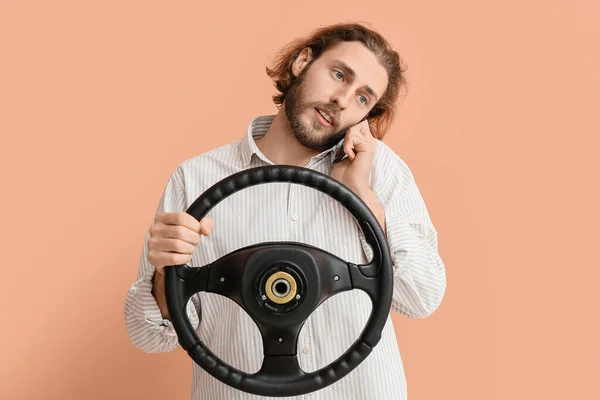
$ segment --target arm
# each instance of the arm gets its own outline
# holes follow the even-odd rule
[[[148,260],[148,241],[150,234],[148,230],[145,239],[139,264],[137,280],[133,283],[129,290],[125,301],[124,314],[127,331],[134,346],[146,352],[167,352],[176,348],[178,344],[178,338],[169,320],[164,301],[164,286],[159,279],[153,280],[155,268]],[[157,212],[181,211],[185,210],[185,193],[181,176],[178,169],[170,178],[165,190],[160,200]],[[197,294],[188,305],[187,311],[190,321],[195,329],[199,327],[200,302]]]
[[[424,318],[433,313],[440,305],[446,289],[446,279],[444,263],[438,253],[437,233],[430,219],[426,206],[409,169],[399,157],[384,145],[382,146],[377,169],[384,172],[379,180],[374,185],[374,189],[366,188],[356,190],[357,194],[371,209],[384,229],[392,255],[394,272],[394,287],[391,311],[415,318]],[[371,257],[371,251],[361,234],[361,240],[369,258]]]
[[[422,318],[431,314],[439,307],[446,288],[445,268],[437,249],[437,234],[431,222],[425,205],[410,170],[397,154],[381,141],[374,139],[366,120],[350,128],[344,137],[343,148],[348,158],[338,162],[333,166],[331,176],[344,184],[358,195],[374,213],[385,232],[392,255],[394,271],[394,287],[392,305],[392,311],[416,318]],[[360,238],[366,257],[372,260],[372,250],[360,232]]]
[[[170,318],[166,302],[166,298],[164,284],[164,274],[154,273],[152,280],[152,289],[151,293],[156,301],[160,311],[163,319],[170,320]]]

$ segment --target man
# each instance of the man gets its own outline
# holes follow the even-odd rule
[[[437,235],[409,168],[381,139],[392,120],[396,98],[405,80],[398,55],[379,34],[361,25],[341,24],[318,29],[310,36],[291,45],[282,52],[275,67],[267,70],[279,92],[273,99],[280,106],[277,115],[258,117],[251,122],[246,137],[180,163],[170,178],[160,202],[155,220],[146,237],[137,279],[128,293],[125,308],[126,325],[133,344],[146,352],[168,352],[178,345],[177,336],[170,322],[164,294],[164,266],[185,264],[203,266],[236,249],[265,241],[291,240],[314,245],[355,264],[370,261],[371,250],[352,216],[338,203],[319,191],[299,185],[279,183],[258,185],[239,192],[224,200],[199,222],[185,212],[191,203],[214,183],[242,169],[271,164],[286,164],[306,167],[328,174],[355,192],[371,209],[383,228],[392,251],[394,274],[392,311],[416,318],[426,317],[437,309],[445,292],[445,268],[437,250]],[[257,327],[243,310],[228,298],[203,293],[192,297],[187,310],[188,316],[201,339],[215,354],[234,367],[249,373],[259,371],[262,360],[262,344]],[[300,366],[307,372],[322,368],[345,352],[359,336],[371,311],[371,302],[365,293],[354,290],[336,295],[325,302],[310,316],[298,337],[298,355]],[[381,340],[371,355],[350,374],[328,387],[295,399],[362,400],[402,400],[407,394],[404,371],[392,324],[389,317]],[[215,379],[193,363],[192,399],[228,400],[262,398],[232,388]]]

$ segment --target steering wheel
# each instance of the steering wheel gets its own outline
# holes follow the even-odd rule
[[[165,267],[165,288],[168,311],[180,345],[201,368],[222,382],[239,390],[257,395],[279,397],[300,395],[319,390],[340,380],[365,360],[379,341],[390,311],[393,287],[391,254],[382,228],[368,206],[347,187],[326,175],[308,168],[282,165],[270,165],[240,171],[221,180],[201,194],[186,211],[199,221],[218,203],[232,194],[255,185],[276,182],[289,182],[310,187],[325,193],[343,205],[355,218],[374,254],[370,264],[355,265],[317,247],[295,242],[264,242],[236,250],[205,266],[197,267],[178,265]],[[199,338],[187,317],[186,306],[192,295],[203,291],[226,296],[245,310],[257,325],[262,336],[264,355],[262,366],[258,372],[250,374],[234,368],[212,353]],[[349,349],[337,359],[319,370],[308,373],[301,369],[297,357],[297,340],[303,324],[319,305],[335,294],[353,289],[360,289],[367,293],[373,304],[369,318],[361,334]]]

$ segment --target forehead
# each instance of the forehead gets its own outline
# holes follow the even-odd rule
[[[322,62],[330,64],[336,61],[340,61],[348,65],[356,73],[355,82],[360,85],[366,85],[370,86],[381,96],[386,89],[388,79],[386,70],[378,60],[374,53],[359,42],[341,42],[323,53],[319,58]]]

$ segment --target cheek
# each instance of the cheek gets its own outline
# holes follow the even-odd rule
[[[347,114],[342,114],[341,126],[340,130],[346,130],[358,124],[362,121],[362,119],[364,116],[364,111],[363,113],[361,109],[359,112],[353,111],[345,113]]]
[[[328,102],[331,97],[333,87],[332,82],[325,74],[314,76],[307,76],[304,87],[304,93],[307,100],[321,102]]]

